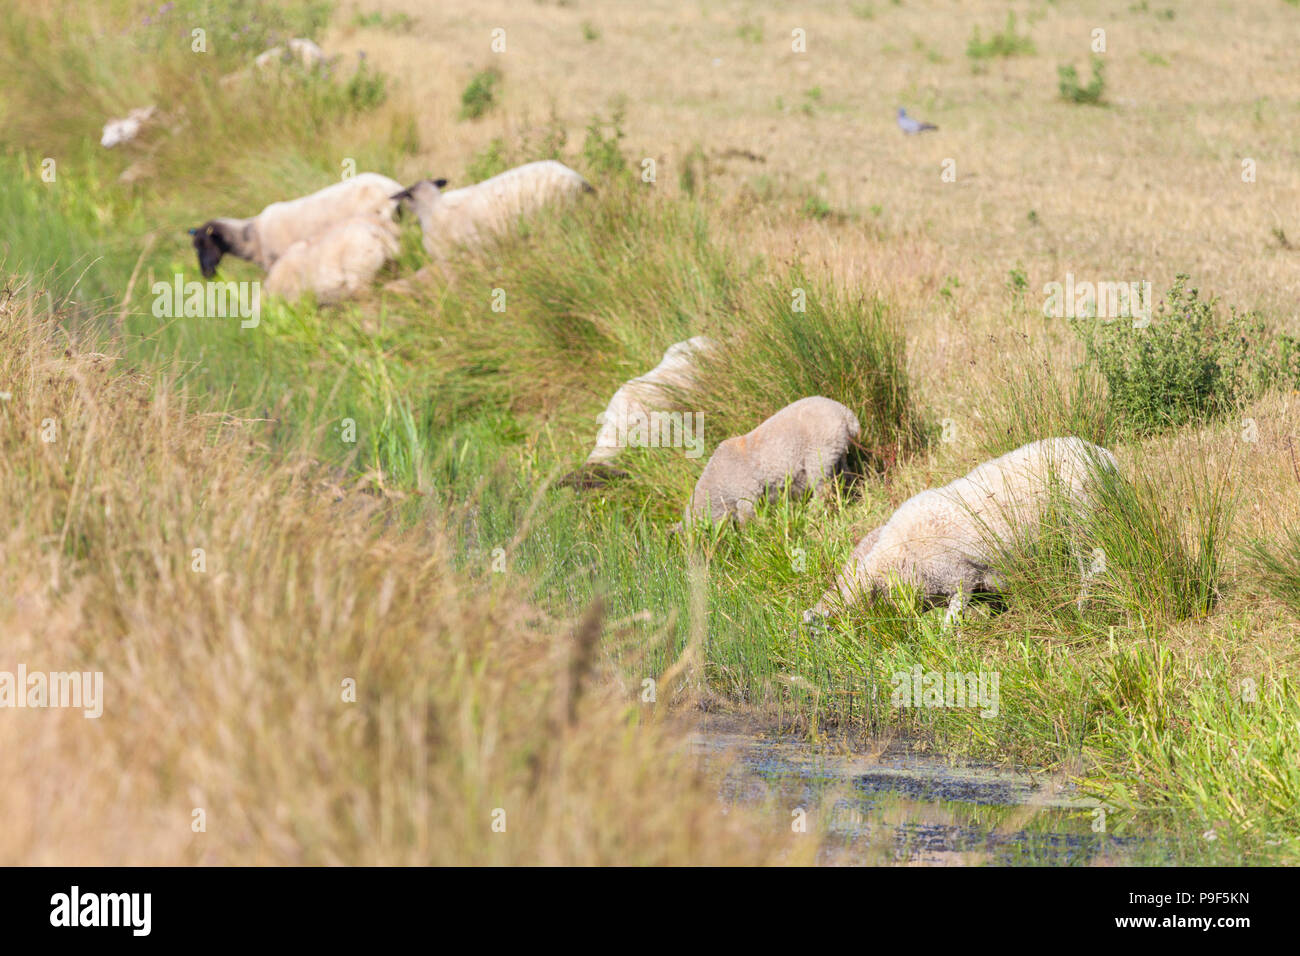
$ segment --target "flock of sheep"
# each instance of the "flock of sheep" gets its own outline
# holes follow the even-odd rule
[[[265,290],[290,299],[311,293],[319,303],[333,303],[362,293],[399,250],[398,211],[408,207],[420,221],[424,247],[437,268],[446,269],[453,254],[505,234],[529,214],[595,190],[580,174],[556,161],[541,161],[520,166],[477,184],[444,192],[446,180],[425,179],[407,187],[380,173],[364,172],[304,197],[273,203],[251,218],[215,218],[190,231],[203,275],[211,279],[224,254],[245,259],[266,270]],[[879,599],[901,584],[912,587],[927,607],[948,603],[947,624],[959,617],[971,595],[998,594],[1003,584],[995,571],[997,542],[1036,528],[1054,495],[1064,494],[1075,508],[1088,508],[1099,470],[1118,467],[1112,453],[1076,437],[1038,440],[984,464],[946,486],[917,493],[858,543],[844,569],[804,620],[809,624],[863,600]],[[824,396],[809,396],[786,406],[748,433],[723,440],[706,463],[690,498],[682,527],[698,522],[746,524],[763,500],[825,493],[848,463],[861,428],[852,410]],[[618,424],[674,404],[693,384],[698,358],[719,346],[700,336],[670,345],[658,366],[618,388],[602,414],[600,433],[583,467],[564,482],[580,487],[599,483],[617,472],[610,463],[622,446]],[[308,63],[317,51],[292,40],[288,50],[268,51],[264,58],[293,57]],[[409,290],[408,279],[388,287]]]
[[[1004,587],[996,568],[1001,547],[1039,528],[1054,499],[1080,511],[1092,507],[1102,471],[1117,472],[1118,464],[1112,452],[1073,436],[1038,440],[983,464],[944,487],[923,491],[904,502],[886,523],[862,537],[834,584],[803,617],[808,625],[861,601],[885,598],[899,585],[911,586],[926,608],[948,603],[945,627],[957,621],[973,595],[997,595]],[[822,396],[810,396],[789,404],[747,433],[719,443],[696,482],[681,528],[696,522],[744,524],[755,516],[757,504],[782,496],[824,495],[847,464],[861,429],[857,416],[843,404]],[[671,346],[658,366],[618,388],[601,417],[602,428],[583,468],[597,480],[611,473],[610,461],[618,451],[612,424],[635,416],[645,420],[654,405],[672,402],[674,393],[693,384],[694,359],[716,346],[707,338],[697,337]],[[580,485],[574,474],[565,482]]]
[[[473,247],[544,206],[593,190],[582,176],[557,161],[540,161],[517,167],[478,184],[444,192],[447,180],[424,179],[407,188],[389,177],[370,172],[361,173],[301,198],[270,204],[253,218],[215,218],[190,231],[204,277],[211,278],[224,254],[248,260],[266,270],[265,291],[293,300],[310,292],[321,304],[330,304],[361,294],[399,250],[399,231],[395,219],[400,205],[411,209],[421,222],[424,247],[436,263],[445,263],[453,249]]]

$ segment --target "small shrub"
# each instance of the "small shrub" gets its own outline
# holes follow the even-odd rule
[[[461,120],[474,120],[480,118],[493,108],[496,103],[497,90],[503,78],[502,73],[495,66],[477,72],[462,93],[460,116]]]
[[[1058,66],[1059,89],[1061,97],[1067,101],[1079,104],[1096,105],[1100,103],[1104,90],[1104,63],[1099,57],[1092,57],[1092,78],[1086,87],[1080,85],[1078,74],[1073,65]]]
[[[1022,266],[1018,264],[1017,267],[1010,270],[1008,276],[1008,289],[1014,295],[1022,295],[1028,288],[1028,277],[1026,272]]]
[[[616,179],[631,176],[631,168],[622,151],[621,143],[626,135],[622,127],[625,116],[624,107],[618,106],[607,122],[595,116],[588,125],[582,149],[582,157],[587,175],[596,179]]]
[[[829,202],[820,196],[810,195],[805,198],[802,209],[803,214],[810,219],[823,220],[832,216],[833,210]]]
[[[1132,322],[1095,319],[1071,319],[1075,332],[1084,340],[1088,358],[1105,378],[1109,389],[1109,402],[1128,427],[1143,435],[1222,415],[1235,407],[1239,401],[1256,395],[1280,375],[1279,356],[1291,354],[1282,343],[1270,348],[1262,321],[1255,314],[1240,314],[1234,309],[1225,320],[1216,313],[1216,300],[1200,300],[1198,290],[1186,288],[1187,275],[1180,275],[1146,328],[1134,328]]]
[[[585,42],[593,42],[599,39],[601,34],[597,28],[589,21],[584,21],[581,25],[582,34]]]
[[[349,105],[353,110],[362,111],[374,109],[383,104],[387,98],[387,80],[383,73],[371,71],[364,61],[346,83],[344,89],[344,94]]]
[[[967,56],[973,60],[991,59],[997,57],[1010,57],[1020,55],[1032,55],[1037,51],[1030,37],[1016,34],[1016,22],[1014,13],[1008,13],[1006,25],[1002,32],[995,33],[986,41],[982,40],[978,26],[974,29],[966,50]]]
[[[683,160],[683,164],[679,177],[679,188],[686,196],[694,196],[704,188],[707,174],[706,156],[702,147],[697,143]]]

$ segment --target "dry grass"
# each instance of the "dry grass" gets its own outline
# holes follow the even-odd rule
[[[201,413],[183,392],[116,367],[113,357],[81,353],[42,307],[39,292],[20,286],[0,306],[0,378],[13,393],[0,409],[0,507],[7,519],[0,561],[0,629],[6,670],[104,672],[104,716],[88,720],[80,710],[6,710],[0,723],[0,815],[11,822],[0,841],[0,862],[8,864],[501,864],[750,863],[805,860],[813,845],[789,846],[739,812],[723,815],[714,790],[679,749],[675,726],[606,679],[591,677],[593,636],[602,628],[598,607],[577,625],[542,616],[508,586],[478,587],[451,573],[438,528],[397,531],[389,501],[322,482],[308,460],[265,465],[250,449],[257,425]],[[495,809],[505,809],[506,833],[492,831]],[[192,831],[194,809],[204,810],[206,831]],[[56,441],[40,440],[49,419],[58,427]],[[344,681],[355,680],[355,702],[345,700]],[[195,570],[195,547],[204,549],[205,570]]]

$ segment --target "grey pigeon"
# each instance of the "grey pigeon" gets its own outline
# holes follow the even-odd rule
[[[938,130],[937,126],[908,117],[904,108],[899,107],[897,113],[897,122],[900,129],[906,134],[913,135],[929,130]]]

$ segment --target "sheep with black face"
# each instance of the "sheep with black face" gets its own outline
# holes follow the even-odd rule
[[[270,204],[253,218],[222,217],[210,220],[190,231],[202,274],[207,278],[214,276],[221,259],[228,254],[251,261],[268,271],[295,242],[312,241],[338,222],[355,217],[392,219],[398,206],[393,194],[402,188],[398,182],[380,174],[366,172],[299,198]]]

